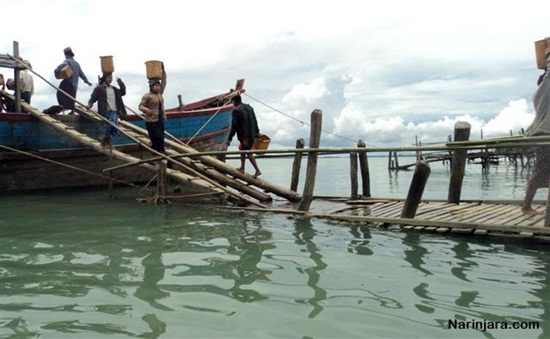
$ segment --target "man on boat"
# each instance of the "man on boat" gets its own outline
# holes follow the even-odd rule
[[[110,122],[104,122],[105,130],[105,134],[101,142],[103,147],[109,147],[111,144],[111,138],[120,135],[118,128],[119,124],[118,118],[125,118],[127,114],[125,106],[122,98],[126,93],[126,87],[123,81],[119,78],[117,78],[117,82],[121,89],[111,85],[113,78],[112,73],[108,72],[103,74],[99,80],[99,84],[95,88],[92,93],[86,108],[91,109],[94,103],[98,101],[98,113]]]
[[[58,103],[66,109],[71,109],[70,114],[74,114],[75,101],[78,88],[79,79],[82,79],[88,86],[92,86],[92,83],[88,81],[87,77],[82,70],[79,63],[74,58],[74,54],[70,46],[64,49],[65,60],[54,70],[54,74],[59,74],[65,66],[69,66],[73,74],[69,78],[62,80],[59,87],[60,91],[57,92],[57,97]],[[70,97],[63,93],[66,92]]]
[[[144,117],[151,144],[151,148],[156,151],[163,154],[165,153],[164,136],[165,127],[164,126],[164,119],[166,119],[164,109],[164,102],[163,95],[166,85],[167,76],[164,68],[164,64],[162,64],[162,78],[153,78],[149,80],[150,91],[143,95],[142,99],[139,105],[139,110],[144,113]]]
[[[237,95],[231,98],[234,108],[232,115],[232,124],[231,131],[228,137],[227,144],[230,144],[234,135],[237,134],[237,137],[240,143],[239,150],[251,150],[257,135],[259,135],[259,129],[253,108],[250,105],[242,103],[242,99],[240,95]],[[241,167],[236,169],[241,173],[245,173],[245,161],[247,156],[255,170],[254,179],[262,174],[257,164],[255,157],[253,153],[247,153],[246,156],[243,152],[240,157],[241,163]]]
[[[547,67],[539,78],[538,83],[538,87],[533,97],[533,101],[535,109],[535,117],[532,123],[525,133],[529,136],[537,136],[550,135],[550,73],[547,71],[550,66],[550,38],[547,38],[545,52]],[[537,146],[535,149],[535,163],[532,169],[523,203],[521,209],[525,214],[544,214],[544,211],[537,211],[533,209],[531,205],[538,188],[549,187],[550,173],[550,146]]]
[[[33,77],[29,74],[28,69],[32,69],[30,62],[25,59],[23,62],[27,68],[20,71],[20,77],[21,99],[28,104],[32,103],[31,102],[31,98],[34,93],[34,88]]]

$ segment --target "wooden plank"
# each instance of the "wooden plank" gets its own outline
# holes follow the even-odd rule
[[[508,220],[510,220],[513,216],[519,214],[517,213],[522,213],[520,209],[521,208],[516,205],[506,205],[507,207],[507,211],[505,211],[493,219],[492,223],[497,223],[501,221]]]
[[[377,206],[373,206],[371,209],[373,215],[378,215],[382,214],[386,211],[394,209],[397,206],[402,206],[402,203],[400,202],[388,202],[390,203],[381,204],[383,205],[379,207]]]
[[[518,233],[522,231],[529,231],[539,235],[546,235],[550,236],[550,229],[542,227],[508,226],[503,226],[487,224],[469,224],[457,222],[422,220],[412,219],[390,218],[370,216],[353,216],[331,215],[312,213],[312,217],[326,218],[325,217],[336,220],[340,220],[370,223],[380,223],[401,225],[424,226],[432,226],[440,228],[447,228],[449,229],[454,227],[461,228],[484,229],[490,231],[496,231]]]
[[[386,209],[381,213],[379,213],[381,212],[375,213],[375,215],[383,217],[390,217],[399,218],[403,209],[403,205],[404,204],[400,203],[388,209]]]
[[[507,209],[507,206],[503,205],[499,206],[497,205],[493,205],[496,207],[491,207],[482,205],[477,214],[475,215],[470,215],[468,219],[463,219],[464,222],[481,223],[486,222],[484,221],[489,221],[498,215],[503,211]]]

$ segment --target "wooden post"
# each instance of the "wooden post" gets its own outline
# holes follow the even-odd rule
[[[395,163],[395,169],[399,169],[399,164],[398,160],[397,151],[395,151],[393,152]]]
[[[371,197],[370,186],[370,175],[369,171],[367,153],[365,152],[358,152],[361,173],[362,183],[362,189],[363,197]],[[361,140],[357,143],[358,148],[366,148],[366,144]]]
[[[351,198],[355,200],[358,196],[358,176],[357,178],[358,170],[358,166],[357,153],[355,152],[350,152],[350,168],[351,190]]]
[[[427,182],[431,171],[429,165],[426,161],[422,160],[422,161],[417,162],[407,197],[404,203],[403,209],[401,214],[401,218],[414,218],[419,204],[421,200]]]
[[[108,183],[109,195],[109,199],[113,199],[114,196],[113,191],[113,170],[109,171],[109,179]]]
[[[15,89],[14,93],[15,97],[15,112],[21,112],[21,93],[20,72],[18,64],[14,70],[14,81]],[[20,58],[19,51],[19,45],[17,41],[13,41],[13,56],[18,59]]]
[[[182,96],[183,95],[179,94],[176,96],[178,97],[179,107],[180,111],[183,111],[184,105],[182,100]]]
[[[162,160],[157,164],[159,164],[157,182],[157,193],[158,197],[157,201],[164,201],[165,198],[167,194],[167,174],[166,176],[167,168],[167,162],[166,160]]]
[[[414,153],[416,153],[416,160],[417,162],[421,160],[420,158],[420,154],[418,150]],[[418,139],[417,135],[415,135],[415,146],[417,147],[419,146]]]
[[[391,169],[389,170],[393,169],[392,164],[392,151],[389,151],[388,158],[388,169]]]
[[[452,152],[451,169],[451,175],[447,202],[459,204],[460,200],[462,184],[464,175],[467,155],[467,150],[456,150]],[[454,141],[469,141],[471,126],[468,122],[460,121],[455,124],[454,137]]]
[[[545,221],[543,226],[546,227],[550,227],[550,189],[548,190],[547,203],[545,217]]]
[[[294,156],[294,159],[292,169],[292,174],[291,181],[290,190],[297,192],[297,188],[298,186],[301,166],[302,158],[302,152],[296,152]],[[296,149],[303,149],[305,145],[305,142],[303,138],[299,138],[301,139],[296,140]]]
[[[306,178],[302,197],[298,209],[300,211],[309,211],[310,206],[313,199],[313,194],[315,183],[317,161],[318,159],[318,153],[314,152],[310,152],[308,155],[308,160],[306,174]],[[319,148],[322,125],[322,111],[316,108],[311,114],[310,148]]]

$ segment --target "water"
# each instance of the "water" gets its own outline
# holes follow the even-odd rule
[[[550,338],[550,252],[546,246],[501,240],[371,229],[364,225],[292,218],[277,214],[221,210],[206,206],[150,205],[134,202],[135,190],[117,190],[115,200],[108,200],[106,190],[0,196],[1,269],[0,338],[348,338]],[[492,198],[521,199],[528,172],[503,165],[491,169],[488,176],[482,176],[478,165],[468,165],[463,195],[473,199]],[[346,158],[320,159],[316,195],[349,195],[349,176]],[[402,197],[406,195],[413,171],[388,174],[384,159],[370,159],[373,196]],[[265,178],[285,183],[289,181],[291,159],[259,159]],[[445,198],[449,174],[443,165],[433,165],[425,197]],[[449,329],[449,320],[490,325],[502,322],[511,325],[515,322],[531,329]],[[540,197],[545,198],[548,190],[542,190]]]

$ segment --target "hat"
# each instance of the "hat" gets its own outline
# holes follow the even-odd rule
[[[64,54],[70,57],[74,57],[74,54],[71,48],[72,47],[66,47],[64,50]]]

